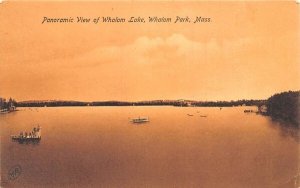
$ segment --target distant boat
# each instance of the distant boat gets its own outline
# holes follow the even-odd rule
[[[4,114],[12,112],[17,111],[16,107],[14,106],[10,106],[12,107],[0,109],[0,114]]]
[[[9,113],[8,109],[1,109],[0,112],[2,114]]]
[[[139,117],[138,118],[134,118],[130,121],[132,122],[135,123],[142,123],[149,122],[149,118],[147,117]]]
[[[28,132],[23,133],[22,131],[19,135],[11,135],[11,139],[15,141],[24,142],[37,141],[41,140],[41,128],[39,125],[38,127],[34,127],[32,131],[33,132],[27,133]]]
[[[248,113],[255,112],[253,110],[244,110],[244,113]]]
[[[189,116],[193,116],[193,114],[186,114]]]

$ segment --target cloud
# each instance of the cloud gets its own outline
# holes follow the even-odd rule
[[[218,41],[213,38],[205,42],[194,41],[181,34],[174,34],[164,38],[160,37],[151,38],[144,36],[138,38],[130,44],[122,46],[106,46],[97,48],[87,53],[76,56],[67,61],[70,61],[69,66],[90,67],[101,66],[108,63],[147,64],[179,64],[183,63],[188,64],[202,64],[222,58],[227,58],[236,55],[242,51],[242,47],[248,46],[251,40],[247,39],[237,39],[233,41]]]

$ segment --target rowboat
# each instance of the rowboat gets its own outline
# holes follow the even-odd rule
[[[142,123],[149,122],[149,118],[147,117],[139,117],[138,118],[134,118],[130,121],[132,122],[135,123]]]

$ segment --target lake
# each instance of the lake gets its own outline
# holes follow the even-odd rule
[[[292,178],[298,174],[299,152],[298,130],[287,128],[265,116],[258,115],[254,113],[244,113],[245,108],[256,110],[256,107],[230,107],[224,108],[202,107],[142,106],[126,107],[59,107],[37,108],[20,108],[17,112],[0,115],[1,141],[1,183],[3,187],[190,187],[213,188],[268,188],[293,186],[295,182]],[[23,143],[13,142],[9,135],[18,134],[22,131],[31,131],[38,123],[42,128],[42,140],[38,143]],[[129,119],[139,117],[149,117],[150,122],[142,124],[132,124]],[[9,179],[9,174],[16,165],[20,168],[15,179]]]

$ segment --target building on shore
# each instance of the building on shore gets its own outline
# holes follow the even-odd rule
[[[267,112],[267,106],[265,105],[260,105],[262,106],[258,106],[258,112],[264,114],[268,113]]]
[[[10,98],[7,102],[5,98],[1,98],[0,96],[0,112],[3,113],[7,113],[12,112],[16,110],[16,101],[11,98]]]

